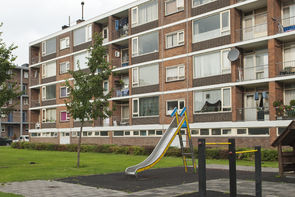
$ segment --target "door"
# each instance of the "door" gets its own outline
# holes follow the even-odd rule
[[[253,16],[252,14],[250,15],[245,17],[243,21],[243,40],[248,40],[253,38]]]
[[[253,53],[252,55],[248,55],[244,57],[244,80],[252,80],[256,79],[255,66],[254,57]]]
[[[68,132],[64,132],[60,133],[60,144],[70,144],[70,133]]]
[[[254,94],[249,94],[245,96],[245,106],[244,113],[246,122],[247,121],[256,121],[257,119],[256,104],[254,96]]]

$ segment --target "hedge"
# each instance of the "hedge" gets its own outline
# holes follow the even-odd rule
[[[86,145],[82,144],[81,147],[81,152],[85,152],[108,153],[118,154],[139,155],[149,155],[153,151],[154,147],[148,146],[143,147],[137,146],[129,146],[107,145],[109,144],[101,145]],[[54,151],[58,151],[77,152],[77,144],[60,145],[58,144],[35,143],[25,142],[16,142],[11,145],[12,148],[21,149],[39,150]],[[206,148],[206,159],[228,159],[228,153],[226,149]],[[278,154],[276,150],[262,149],[262,161],[278,161]],[[181,157],[181,149],[176,148],[171,146],[166,152],[166,156]],[[254,153],[246,153],[244,154],[237,155],[238,159],[245,160],[254,161]],[[194,148],[195,159],[198,155],[198,150]],[[248,150],[244,148],[243,149],[237,147],[237,151]],[[185,148],[183,152],[189,152],[189,148]]]

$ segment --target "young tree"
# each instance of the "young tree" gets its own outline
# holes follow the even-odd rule
[[[6,114],[12,110],[13,110],[13,106],[8,106],[9,99],[13,99],[21,95],[21,92],[19,92],[15,82],[12,81],[12,74],[10,74],[10,70],[11,72],[15,66],[14,66],[13,62],[15,61],[16,57],[12,54],[13,50],[17,48],[17,47],[12,44],[13,45],[7,46],[4,42],[2,38],[1,39],[2,32],[0,32],[0,118],[2,114]],[[2,25],[2,23],[0,23],[0,28]]]
[[[88,63],[89,71],[81,70],[79,65],[79,70],[75,71],[68,71],[73,77],[74,81],[72,86],[67,79],[66,86],[70,92],[69,99],[65,101],[67,110],[71,115],[71,117],[75,119],[79,119],[81,122],[77,151],[77,166],[79,169],[80,163],[80,156],[81,138],[85,121],[86,120],[97,120],[98,118],[102,119],[106,118],[111,115],[112,112],[109,108],[109,104],[108,100],[111,96],[111,92],[105,94],[104,90],[103,85],[104,80],[108,80],[111,74],[111,70],[110,66],[106,60],[105,61],[106,49],[102,45],[103,40],[101,36],[96,34],[94,37],[94,44],[88,51],[90,55],[88,59]]]

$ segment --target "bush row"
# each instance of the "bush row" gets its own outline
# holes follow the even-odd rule
[[[137,155],[149,155],[153,151],[154,147],[146,146],[147,147],[133,146],[129,146],[107,145],[81,145],[81,152],[85,152],[108,153],[120,154]],[[54,151],[58,151],[77,152],[77,144],[60,145],[58,144],[35,143],[25,142],[16,142],[11,145],[13,148],[20,149],[41,150]],[[206,159],[228,159],[228,151],[225,149],[206,148]],[[263,148],[261,158],[262,156],[262,161],[278,161],[278,154],[276,150],[264,149]],[[181,157],[182,155],[180,149],[174,147],[170,147],[166,152],[166,156]],[[254,153],[246,153],[238,155],[238,159],[245,160],[254,160]],[[194,148],[194,152],[196,159],[198,155],[198,150]],[[185,148],[184,151],[189,153],[189,148]],[[248,150],[246,149],[237,149],[237,151]]]

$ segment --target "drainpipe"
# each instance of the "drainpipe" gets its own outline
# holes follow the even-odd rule
[[[20,136],[22,136],[23,130],[23,93],[20,98]],[[23,91],[23,67],[21,67],[21,74],[20,78],[21,88]]]

